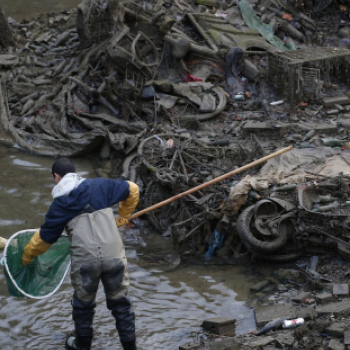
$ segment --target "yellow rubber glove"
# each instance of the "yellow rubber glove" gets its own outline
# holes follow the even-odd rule
[[[46,252],[47,250],[51,245],[51,244],[45,242],[41,239],[40,234],[40,230],[37,230],[33,236],[32,237],[29,243],[25,246],[23,255],[22,256],[22,266],[28,265],[28,264],[32,263],[34,258]]]
[[[0,237],[0,249],[4,249],[4,248],[6,245],[8,240],[2,237]]]
[[[129,194],[128,198],[123,201],[119,203],[119,206],[118,213],[122,218],[127,219],[136,207],[138,203],[139,199],[139,186],[132,182],[128,181],[127,181],[129,185]],[[119,218],[117,217],[116,221]],[[118,226],[118,221],[117,224]]]
[[[116,223],[118,228],[124,226],[125,226],[129,223],[128,219],[122,217],[118,215],[116,218]]]

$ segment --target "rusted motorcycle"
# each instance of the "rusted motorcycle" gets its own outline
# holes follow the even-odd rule
[[[242,211],[237,221],[237,231],[246,248],[250,250],[259,258],[270,261],[283,262],[293,260],[307,253],[328,253],[332,250],[346,258],[350,257],[350,220],[349,181],[340,176],[320,182],[302,184],[286,187],[291,192],[285,193],[281,191],[264,193],[263,199],[249,206]],[[287,196],[287,200],[277,197]]]

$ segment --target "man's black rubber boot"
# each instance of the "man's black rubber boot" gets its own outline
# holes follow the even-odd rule
[[[122,342],[123,348],[125,350],[137,350],[136,343],[136,338],[133,339],[133,340],[126,342]]]
[[[82,344],[78,345],[77,343],[77,339],[72,335],[71,335],[67,338],[66,343],[66,348],[69,350],[89,350],[91,349],[91,345],[88,344],[91,344],[91,338],[87,339],[87,344]],[[79,339],[83,341],[81,342],[84,343],[84,339]]]
[[[116,327],[122,344],[125,342],[130,342],[130,339],[135,339],[135,315],[132,309],[132,305],[130,300],[126,296],[118,299],[112,300],[107,298],[107,308],[112,311],[112,315],[115,317],[116,323]]]
[[[75,338],[73,339],[68,338],[66,345],[73,349],[90,350],[93,337],[93,332],[92,325],[94,313],[94,309],[96,305],[95,301],[84,301],[77,299],[74,294],[72,301],[73,312],[72,313],[73,319],[75,323],[75,334],[71,335]]]

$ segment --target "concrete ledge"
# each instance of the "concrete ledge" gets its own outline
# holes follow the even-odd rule
[[[343,96],[330,97],[326,97],[322,99],[324,107],[331,107],[335,105],[333,104],[345,105],[350,104],[350,100],[348,96],[346,95],[341,95]]]
[[[334,302],[323,306],[317,307],[316,311],[318,316],[328,316],[333,314],[335,318],[340,317],[342,317],[350,315],[350,304],[348,300],[344,301],[336,302]]]
[[[257,326],[260,328],[269,322],[280,317],[284,317],[288,319],[293,319],[297,318],[298,312],[297,308],[291,303],[287,303],[285,304],[277,304],[269,305],[265,307],[257,308],[254,311]]]
[[[242,128],[242,129],[245,134],[254,133],[261,135],[259,136],[272,137],[277,138],[282,137],[286,134],[289,133],[290,128],[290,124],[289,123],[277,122],[273,121],[269,122],[258,122],[248,121]]]

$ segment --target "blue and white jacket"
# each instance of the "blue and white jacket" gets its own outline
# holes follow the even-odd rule
[[[77,174],[69,173],[63,177],[59,183],[54,188],[52,192],[54,199],[45,217],[45,222],[40,229],[40,236],[43,241],[52,244],[60,237],[67,223],[74,218],[85,212],[88,204],[94,210],[101,210],[112,206],[128,198],[129,194],[129,184],[125,181],[121,179],[115,180],[102,178],[88,179],[84,179]]]

